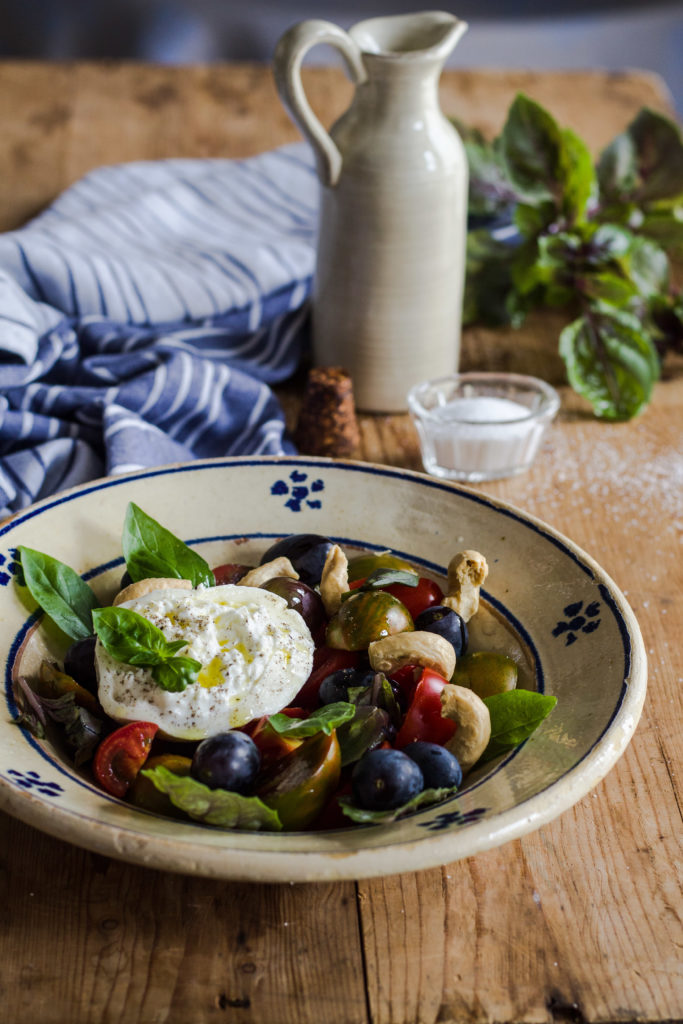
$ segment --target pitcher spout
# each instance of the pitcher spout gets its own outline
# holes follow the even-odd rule
[[[377,17],[358,22],[349,29],[349,34],[364,55],[405,61],[428,58],[444,63],[467,28],[467,23],[448,12],[434,10],[402,15]]]

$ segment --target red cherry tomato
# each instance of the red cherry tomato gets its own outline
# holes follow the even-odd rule
[[[236,584],[254,567],[236,563],[226,563],[212,569],[216,585]]]
[[[158,730],[158,725],[148,722],[134,722],[124,726],[109,735],[98,747],[93,762],[93,771],[96,779],[103,789],[114,796],[123,798],[149,755],[153,739]]]
[[[361,652],[335,649],[323,645],[315,650],[312,670],[307,680],[294,699],[296,705],[309,709],[318,707],[318,690],[324,678],[331,673],[343,668],[353,667],[358,663]]]
[[[290,753],[302,744],[302,740],[286,738],[277,733],[269,723],[268,716],[264,716],[243,727],[241,731],[246,732],[254,742],[261,755],[261,768],[268,765]],[[279,712],[291,718],[304,718],[308,717],[308,712],[301,708],[288,707]]]
[[[383,588],[402,602],[414,619],[423,611],[431,606],[440,604],[443,598],[443,592],[436,582],[420,576],[417,587],[410,587],[403,584],[392,584]]]
[[[401,601],[413,619],[427,608],[441,603],[444,596],[443,592],[436,582],[420,576],[417,586],[413,587],[398,583],[385,586],[381,588]],[[365,583],[365,578],[349,583],[349,589],[353,591]]]
[[[396,737],[394,745],[399,749],[414,741],[419,740],[444,745],[453,735],[456,729],[456,723],[450,719],[443,716],[441,712],[441,693],[447,681],[431,669],[424,669],[418,683],[411,703],[407,711],[402,725]]]
[[[389,678],[400,686],[406,698],[406,702],[410,703],[414,694],[415,689],[421,677],[423,670],[422,666],[414,665],[406,665],[391,674]]]

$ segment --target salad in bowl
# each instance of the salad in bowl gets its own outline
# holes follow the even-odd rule
[[[473,549],[453,552],[441,582],[394,552],[348,550],[322,534],[290,534],[264,547],[257,564],[234,562],[212,565],[134,502],[129,502],[121,531],[125,569],[117,592],[105,606],[74,569],[43,551],[20,545],[17,586],[26,588],[45,615],[70,641],[60,661],[45,657],[32,675],[19,674],[15,687],[20,723],[41,739],[48,738],[106,793],[150,813],[225,829],[277,831],[325,830],[394,821],[456,795],[468,773],[521,744],[554,708],[557,699],[529,688],[534,669],[524,645],[511,636],[508,653],[480,647],[471,635],[481,616],[480,591],[490,572],[485,555]]]

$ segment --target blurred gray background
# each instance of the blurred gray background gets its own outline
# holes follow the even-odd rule
[[[270,60],[277,39],[292,23],[312,16],[330,19],[345,28],[364,17],[413,11],[420,7],[412,0],[375,0],[371,4],[353,0],[144,0],[0,0],[0,56],[50,58],[130,58],[172,63],[187,63],[220,60]],[[679,114],[683,113],[683,0],[557,0],[544,4],[527,0],[463,0],[457,4],[424,4],[449,10],[470,22],[470,28],[449,63],[452,67],[551,68],[643,68],[658,72],[668,84]],[[332,60],[324,48],[312,54],[310,60],[322,63]]]

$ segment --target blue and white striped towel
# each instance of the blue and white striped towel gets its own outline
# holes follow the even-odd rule
[[[299,143],[243,161],[174,159],[98,168],[67,190],[49,209],[20,230],[0,235],[0,518],[54,492],[99,476],[198,457],[295,451],[285,434],[282,412],[268,385],[284,380],[296,370],[305,345],[307,304],[314,263],[318,189],[309,148]]]

